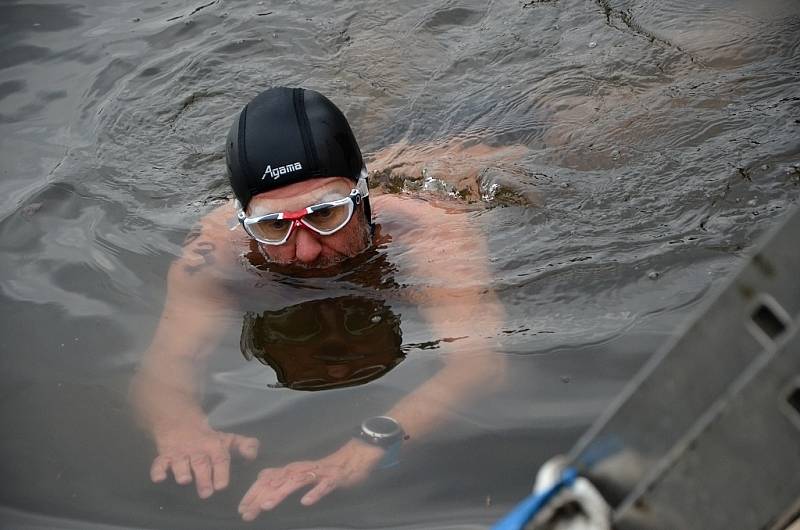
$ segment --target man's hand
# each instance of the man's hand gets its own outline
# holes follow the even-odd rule
[[[192,482],[193,476],[199,497],[204,499],[210,497],[216,491],[224,489],[229,484],[229,477],[231,453],[236,452],[250,461],[257,456],[259,443],[257,439],[230,433],[216,431],[205,425],[197,426],[191,425],[178,427],[156,435],[158,455],[151,466],[150,475],[153,482],[161,482],[165,480],[170,469],[178,484],[185,485]]]
[[[337,488],[355,485],[367,478],[370,472],[380,461],[384,454],[384,450],[356,440],[351,440],[336,452],[320,460],[295,462],[280,468],[268,468],[261,471],[256,481],[244,496],[239,506],[239,512],[245,521],[252,521],[263,511],[271,510],[297,490],[310,485],[315,485],[301,499],[301,503],[306,506],[312,505]]]

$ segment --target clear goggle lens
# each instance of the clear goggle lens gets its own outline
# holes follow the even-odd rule
[[[349,221],[354,210],[354,202],[348,198],[329,203],[310,207],[311,212],[304,215],[298,219],[273,218],[269,217],[264,219],[246,220],[245,227],[250,235],[256,239],[265,243],[278,244],[285,242],[288,238],[294,224],[300,223],[321,235],[330,235],[343,228]]]

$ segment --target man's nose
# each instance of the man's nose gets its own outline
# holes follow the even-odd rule
[[[316,234],[302,226],[298,226],[295,241],[295,256],[298,261],[305,263],[310,263],[317,259],[322,250],[322,246]]]

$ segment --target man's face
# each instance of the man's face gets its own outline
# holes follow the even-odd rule
[[[275,263],[297,265],[308,268],[320,268],[329,266],[356,255],[365,249],[369,243],[370,232],[361,203],[346,226],[334,234],[322,236],[303,226],[295,228],[286,243],[279,245],[269,245],[259,244],[265,255]],[[246,214],[251,217],[279,212],[294,211],[319,203],[345,197],[349,194],[354,185],[351,180],[341,177],[326,177],[295,183],[254,196],[249,203]]]

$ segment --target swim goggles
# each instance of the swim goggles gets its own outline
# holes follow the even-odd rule
[[[259,242],[268,245],[282,245],[288,240],[295,228],[305,227],[318,234],[325,236],[333,234],[342,229],[350,220],[357,205],[369,196],[367,181],[361,176],[347,197],[317,204],[296,211],[271,213],[253,217],[247,217],[243,209],[238,209],[237,218],[247,233]]]

